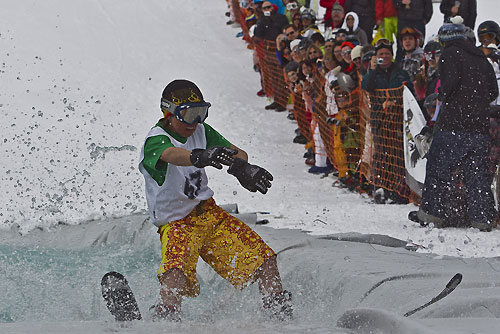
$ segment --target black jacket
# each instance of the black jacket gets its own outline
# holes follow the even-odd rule
[[[474,29],[476,19],[477,15],[477,0],[442,0],[440,6],[440,10],[444,15],[444,21],[448,20],[452,14],[451,13],[451,9],[455,4],[457,2],[461,3],[460,4],[457,16],[460,15],[464,20],[464,24],[472,29]]]
[[[351,11],[355,12],[359,17],[364,17],[362,18],[369,17],[375,19],[375,0],[346,0],[344,4],[345,13],[347,13]]]
[[[442,104],[438,119],[439,128],[444,131],[463,132],[472,132],[488,134],[489,130],[489,121],[490,103],[498,97],[499,92],[495,74],[493,68],[480,49],[475,47],[472,43],[462,40],[447,43],[441,56],[439,67],[441,76],[440,99]]]
[[[256,26],[254,33],[255,36],[266,40],[275,41],[278,35],[282,33],[284,26],[288,25],[288,20],[285,15],[279,14],[273,11],[271,16],[266,16],[262,15],[260,19],[257,21]]]
[[[412,0],[410,8],[406,8],[406,5],[402,4],[402,0],[393,0],[395,6],[398,12],[398,18],[404,20],[414,21],[418,20],[427,23],[430,21],[433,13],[433,7],[432,0]]]

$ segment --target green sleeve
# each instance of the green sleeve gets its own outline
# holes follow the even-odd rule
[[[230,148],[232,144],[219,133],[209,125],[206,123],[202,123],[205,128],[205,133],[207,144],[207,148],[215,147],[216,146],[220,146]]]
[[[162,161],[160,158],[164,150],[170,147],[174,147],[170,140],[169,136],[163,135],[159,135],[148,138],[144,146],[144,159],[141,161],[145,169],[156,182],[161,186],[165,180],[168,163]]]

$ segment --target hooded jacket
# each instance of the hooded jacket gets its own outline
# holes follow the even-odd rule
[[[441,76],[441,92],[439,100],[443,101],[437,122],[440,129],[444,131],[481,133],[487,135],[489,131],[489,118],[490,108],[489,104],[497,98],[499,92],[495,74],[493,68],[481,50],[465,40],[457,40],[446,43],[440,59],[439,69]]]
[[[364,45],[368,44],[368,42],[367,35],[365,31],[359,27],[359,19],[358,15],[354,12],[350,12],[345,15],[344,22],[342,26],[342,28],[346,30],[349,34],[355,35],[358,39],[359,43],[359,45]],[[352,16],[354,19],[353,28],[351,31],[347,26],[347,18],[348,16]]]

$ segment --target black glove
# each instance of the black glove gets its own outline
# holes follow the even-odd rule
[[[252,165],[241,159],[235,157],[234,161],[228,169],[228,173],[235,176],[243,187],[252,192],[260,191],[263,194],[267,193],[268,188],[270,188],[273,177],[268,171],[263,168],[256,165]]]
[[[194,167],[203,168],[207,166],[211,166],[218,169],[222,169],[222,165],[230,166],[234,160],[233,155],[237,154],[238,150],[228,148],[224,147],[214,147],[207,149],[192,149],[190,156],[190,160]]]

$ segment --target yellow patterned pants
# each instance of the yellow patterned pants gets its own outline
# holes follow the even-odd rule
[[[171,222],[160,227],[158,231],[162,245],[162,261],[158,271],[159,278],[167,271],[174,268],[180,269],[187,278],[187,283],[181,295],[195,297],[200,293],[200,287],[196,275],[196,267],[199,255],[207,263],[222,277],[226,279],[236,287],[243,288],[251,281],[255,271],[271,257],[276,253],[262,240],[260,236],[244,223],[229,214],[218,206],[212,198],[198,206],[187,216],[183,219]]]

